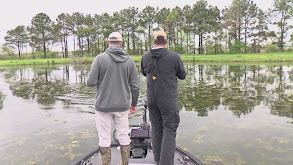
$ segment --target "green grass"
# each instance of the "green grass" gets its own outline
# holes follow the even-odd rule
[[[17,60],[19,59],[11,60],[0,60],[0,66],[12,66],[29,65],[46,65],[63,64],[69,64],[86,63],[90,63],[92,62],[94,58],[84,57],[82,58],[57,58],[39,59],[25,59]]]
[[[249,54],[233,54],[205,55],[181,55],[182,60],[185,61],[189,61],[208,62],[222,62],[220,63],[227,62],[233,62],[231,63],[240,62],[266,62],[293,62],[293,52],[289,52],[287,53],[269,53]]]
[[[293,63],[293,52],[287,52],[285,53],[270,53],[248,54],[229,54],[207,55],[180,55],[185,64],[188,63],[215,65],[280,65],[278,64],[285,65],[292,65]],[[131,56],[135,61],[139,62],[142,56],[138,55],[134,55],[136,56]]]
[[[289,64],[293,65],[293,52],[287,52],[285,53],[270,53],[248,54],[229,54],[207,55],[181,55],[182,60],[187,63],[208,64],[246,64],[244,65],[251,64],[272,64],[276,63]],[[65,59],[61,58],[39,59],[33,59],[11,60],[0,60],[0,66],[11,66],[34,65],[43,65],[66,64],[89,64],[93,61],[94,57],[83,57],[77,58],[74,57],[70,58]],[[135,62],[140,62],[141,58],[141,55],[131,55]]]

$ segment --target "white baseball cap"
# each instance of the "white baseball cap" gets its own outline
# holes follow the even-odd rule
[[[109,41],[123,41],[122,35],[118,32],[113,32],[109,35],[108,40]]]

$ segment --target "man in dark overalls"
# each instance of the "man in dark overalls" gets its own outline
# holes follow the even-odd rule
[[[173,52],[169,52],[167,48],[167,37],[166,33],[162,31],[159,31],[154,34],[154,46],[142,56],[141,65],[141,71],[144,76],[147,76],[147,95],[152,131],[152,141],[154,158],[158,165],[174,165],[174,155],[176,147],[176,133],[180,120],[179,113],[178,100],[177,81],[177,77],[180,79],[185,79],[186,75],[183,63],[180,57],[177,53]]]

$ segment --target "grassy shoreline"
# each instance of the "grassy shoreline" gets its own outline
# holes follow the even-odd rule
[[[287,64],[293,64],[293,52],[288,52],[284,53],[270,53],[248,54],[229,54],[207,55],[181,55],[181,58],[184,62],[189,63],[212,64],[226,64],[224,65],[231,64],[272,64],[276,63]],[[19,59],[13,60],[0,60],[0,66],[12,66],[35,65],[39,65],[70,64],[89,64],[93,61],[94,57],[73,57],[64,59],[62,58],[39,59],[25,59],[17,60]],[[141,55],[131,55],[135,62],[140,62],[141,59]]]

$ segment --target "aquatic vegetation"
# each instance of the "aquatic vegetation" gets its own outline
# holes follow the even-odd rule
[[[205,132],[209,130],[209,128],[207,127],[200,127],[200,128],[195,131],[195,132],[200,133],[201,132]]]
[[[15,145],[17,145],[21,146],[25,144],[28,140],[32,140],[31,139],[30,137],[21,137],[21,139],[16,142],[15,141]]]
[[[216,155],[214,156],[204,156],[203,159],[203,163],[207,165],[212,165],[216,164],[219,165],[223,165],[225,164],[225,160],[222,158]]]
[[[258,148],[262,148],[269,151],[277,152],[282,153],[282,152],[286,152],[285,150],[287,149],[284,149],[290,147],[288,146],[292,141],[286,137],[270,137],[269,139],[265,139],[257,138],[255,139],[258,145],[256,146],[251,146],[249,147]],[[247,143],[246,145],[248,145]]]
[[[65,134],[65,136],[69,136],[69,139],[73,141],[76,139],[84,139],[93,138],[97,137],[97,134],[95,133],[90,132],[89,129],[81,129],[81,130],[73,132],[69,132]]]
[[[272,141],[274,141],[281,144],[288,144],[292,141],[291,140],[287,138],[278,137],[274,137],[273,136]]]
[[[231,123],[227,123],[223,126],[228,127],[232,127],[232,124]]]
[[[75,157],[79,157],[83,155],[81,153],[75,154],[73,152],[73,148],[77,148],[81,146],[80,145],[79,143],[70,143],[66,145],[65,146],[60,144],[56,143],[58,141],[49,141],[51,142],[46,142],[42,144],[41,144],[46,152],[54,151],[55,152],[61,153],[63,154],[59,157],[65,157],[70,159],[71,160],[75,159]]]
[[[76,160],[76,158],[79,158],[83,156],[83,154],[81,153],[74,154],[72,153],[66,153],[60,157],[65,157],[70,159],[71,160]]]
[[[80,141],[72,141],[72,144],[76,144]]]
[[[196,144],[200,144],[204,142],[203,140],[206,135],[198,135],[195,137],[196,138],[191,141]]]
[[[43,131],[39,133],[36,133],[37,136],[45,136],[49,135],[56,134],[56,131],[54,130],[50,130],[52,131]],[[45,128],[40,128],[40,130],[43,130]]]

